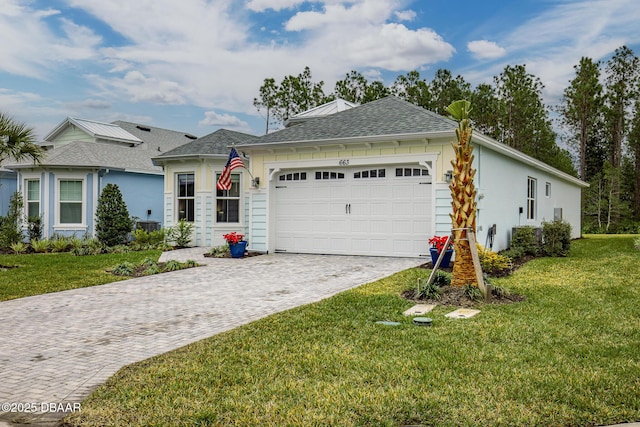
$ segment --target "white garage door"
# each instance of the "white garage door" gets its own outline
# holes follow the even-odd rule
[[[399,256],[414,257],[428,253],[427,241],[432,235],[432,185],[428,170],[421,167],[396,165],[392,166],[284,171],[277,175],[274,192],[275,198],[275,250],[300,253]]]

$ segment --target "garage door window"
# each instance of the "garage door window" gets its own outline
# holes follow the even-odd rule
[[[315,174],[315,179],[318,180],[327,180],[344,179],[346,174],[342,173],[325,171],[317,171]]]
[[[384,169],[370,169],[372,170],[367,170],[356,172],[354,172],[354,179],[380,178],[385,178],[386,174],[386,170]]]
[[[279,176],[279,181],[303,181],[307,179],[307,173],[305,172],[294,172],[296,173],[291,173],[283,174]]]
[[[429,175],[429,171],[427,169],[417,168],[396,168],[396,177],[400,177],[421,176],[427,176]]]
[[[217,222],[222,223],[239,223],[240,187],[240,174],[231,174],[231,188],[228,190],[216,190],[216,214]],[[220,175],[221,174],[217,174],[216,182]]]

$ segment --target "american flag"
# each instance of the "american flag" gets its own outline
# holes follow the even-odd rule
[[[244,164],[242,160],[235,149],[236,148],[232,148],[227,162],[216,184],[218,190],[231,190],[231,171],[239,167],[244,167]]]

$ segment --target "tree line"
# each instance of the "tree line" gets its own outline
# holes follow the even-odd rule
[[[467,99],[473,104],[469,117],[475,129],[522,152],[589,183],[590,187],[583,192],[583,228],[585,232],[640,232],[640,61],[630,48],[622,45],[606,63],[584,57],[574,66],[575,74],[569,82],[558,105],[546,105],[542,98],[543,83],[540,78],[528,72],[525,65],[509,65],[489,83],[483,83],[473,87],[460,75],[454,76],[448,69],[438,69],[429,82],[416,70],[400,75],[389,86],[378,80],[369,80],[358,71],[351,71],[335,84],[333,92],[325,94],[323,81],[314,81],[309,66],[296,76],[288,75],[278,84],[274,78],[265,79],[253,104],[266,118],[266,132],[285,123],[291,116],[339,98],[361,104],[392,95],[439,114],[446,115],[446,107],[456,100]],[[573,153],[558,146],[557,140],[563,140]],[[561,134],[554,131],[554,120]]]

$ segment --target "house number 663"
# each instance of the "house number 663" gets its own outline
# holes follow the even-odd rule
[[[348,166],[349,164],[349,160],[345,159],[341,159],[343,160],[339,160],[339,165],[342,166]]]

